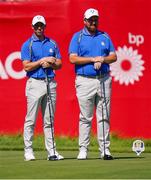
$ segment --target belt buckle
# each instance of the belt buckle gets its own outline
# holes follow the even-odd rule
[[[99,74],[101,75],[97,75],[96,78],[96,79],[100,79],[105,77],[107,75],[105,74]]]
[[[96,79],[100,79],[100,75],[96,75],[95,77]]]

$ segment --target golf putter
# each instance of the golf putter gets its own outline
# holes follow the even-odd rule
[[[102,105],[102,120],[103,134],[103,146],[104,154],[103,159],[105,160],[106,159],[105,148],[105,135],[104,122],[104,117],[103,104]]]
[[[46,77],[45,81],[46,80],[47,95],[47,101],[49,110],[50,120],[51,133],[53,146],[54,155],[49,157],[49,160],[56,161],[54,160],[58,160],[57,156],[55,154],[55,149],[54,138],[53,127],[53,123],[51,119],[51,106],[49,105],[52,105],[52,110],[53,112],[52,113],[54,114],[53,106],[51,97],[50,92],[49,84],[49,80],[47,70],[45,67],[44,71],[45,70]]]
[[[103,143],[104,147],[103,148],[104,152],[104,156],[103,159],[106,160],[113,160],[113,157],[106,154],[105,149],[106,149],[105,145],[106,147],[105,136],[105,127],[104,123],[105,121],[104,116],[103,103],[102,106],[102,119],[103,133]],[[109,117],[107,107],[105,93],[105,86],[104,82],[102,83],[103,87],[103,93],[102,91],[104,102],[105,102],[105,106],[107,117],[108,119]]]

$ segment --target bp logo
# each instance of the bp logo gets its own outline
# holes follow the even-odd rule
[[[129,47],[123,46],[125,47],[118,47],[117,52],[116,50],[117,56],[117,60],[115,63],[111,64],[111,74],[114,78],[114,80],[119,82],[120,85],[124,84],[126,85],[133,84],[137,81],[139,81],[141,76],[143,76],[143,71],[145,70],[144,66],[144,62],[142,59],[142,55],[138,54],[138,50],[135,50],[131,47],[127,48]]]

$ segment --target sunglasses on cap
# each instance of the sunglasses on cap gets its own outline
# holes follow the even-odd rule
[[[87,19],[84,19],[91,24],[94,23],[92,22],[98,23],[98,18],[91,18]]]
[[[44,28],[45,26],[43,23],[39,22],[37,23],[34,25],[33,24],[34,29],[38,29],[39,27]]]

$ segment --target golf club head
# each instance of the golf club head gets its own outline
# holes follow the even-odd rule
[[[114,159],[111,155],[107,155],[105,154],[103,158],[103,160],[113,160]]]
[[[50,161],[57,161],[58,159],[59,158],[55,155],[51,156],[49,156],[48,159]]]

